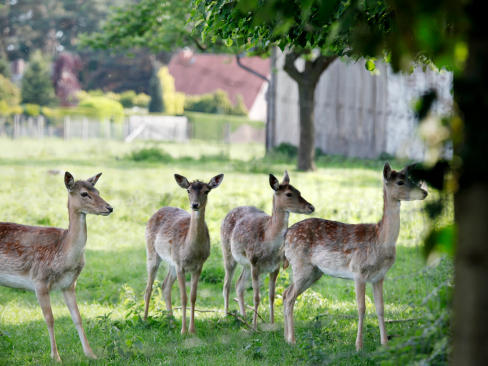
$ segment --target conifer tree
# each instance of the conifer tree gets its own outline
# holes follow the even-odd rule
[[[164,112],[163,93],[160,80],[156,72],[154,72],[150,80],[149,89],[151,100],[148,108],[149,112],[156,113]]]
[[[55,93],[53,83],[50,75],[49,64],[43,57],[40,51],[36,51],[31,57],[29,64],[22,79],[22,103],[26,103],[35,104],[43,106],[50,106],[56,103],[57,99]]]

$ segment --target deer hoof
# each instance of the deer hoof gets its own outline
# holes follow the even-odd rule
[[[55,354],[51,354],[51,358],[56,362],[61,362],[61,359],[59,353],[56,352]]]
[[[181,335],[185,335],[183,334],[187,333],[187,329],[186,328],[182,328],[181,333]]]
[[[86,353],[86,357],[94,360],[98,358],[97,357],[93,352],[89,353]]]

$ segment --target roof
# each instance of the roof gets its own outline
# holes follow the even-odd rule
[[[188,95],[199,95],[212,92],[218,89],[221,89],[228,92],[230,99],[235,103],[237,94],[242,94],[246,107],[250,110],[254,103],[265,81],[240,67],[237,63],[235,56],[224,54],[188,54],[183,51],[180,54],[173,56],[168,66],[169,72],[175,79],[175,89],[179,92],[183,92]],[[268,77],[270,73],[270,63],[268,59],[262,59],[259,57],[244,57],[240,59],[242,64]]]

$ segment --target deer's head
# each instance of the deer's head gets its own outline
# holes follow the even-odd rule
[[[286,170],[281,185],[277,178],[271,174],[269,177],[270,186],[274,191],[274,203],[275,207],[284,211],[292,213],[305,214],[310,214],[314,212],[315,208],[301,196],[300,192],[290,184],[290,179]]]
[[[70,210],[74,210],[74,212],[107,216],[113,212],[113,208],[105,201],[100,196],[98,190],[94,187],[102,173],[100,173],[86,180],[79,180],[75,182],[74,177],[69,172],[65,172],[65,185],[69,194],[69,199],[68,204]]]
[[[399,172],[392,170],[388,162],[386,162],[384,166],[383,172],[384,184],[389,198],[400,201],[424,200],[428,195],[427,187],[424,182],[419,186],[408,177],[416,164],[409,165]]]
[[[214,177],[207,183],[202,182],[197,180],[191,183],[187,179],[186,177],[176,174],[174,176],[177,183],[180,187],[187,190],[190,204],[190,208],[194,211],[198,211],[202,209],[206,206],[208,195],[212,189],[216,188],[220,185],[223,180],[224,174],[220,174]]]

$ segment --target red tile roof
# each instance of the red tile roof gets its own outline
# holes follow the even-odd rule
[[[247,109],[251,108],[262,86],[265,81],[238,66],[235,56],[218,54],[194,54],[187,58],[183,52],[173,56],[168,66],[169,72],[175,79],[175,87],[176,91],[183,92],[188,95],[199,95],[211,92],[220,89],[227,91],[231,100],[235,103],[237,94],[242,94]],[[269,59],[262,59],[259,57],[242,57],[241,63],[263,75],[269,77],[270,71],[270,63]]]

